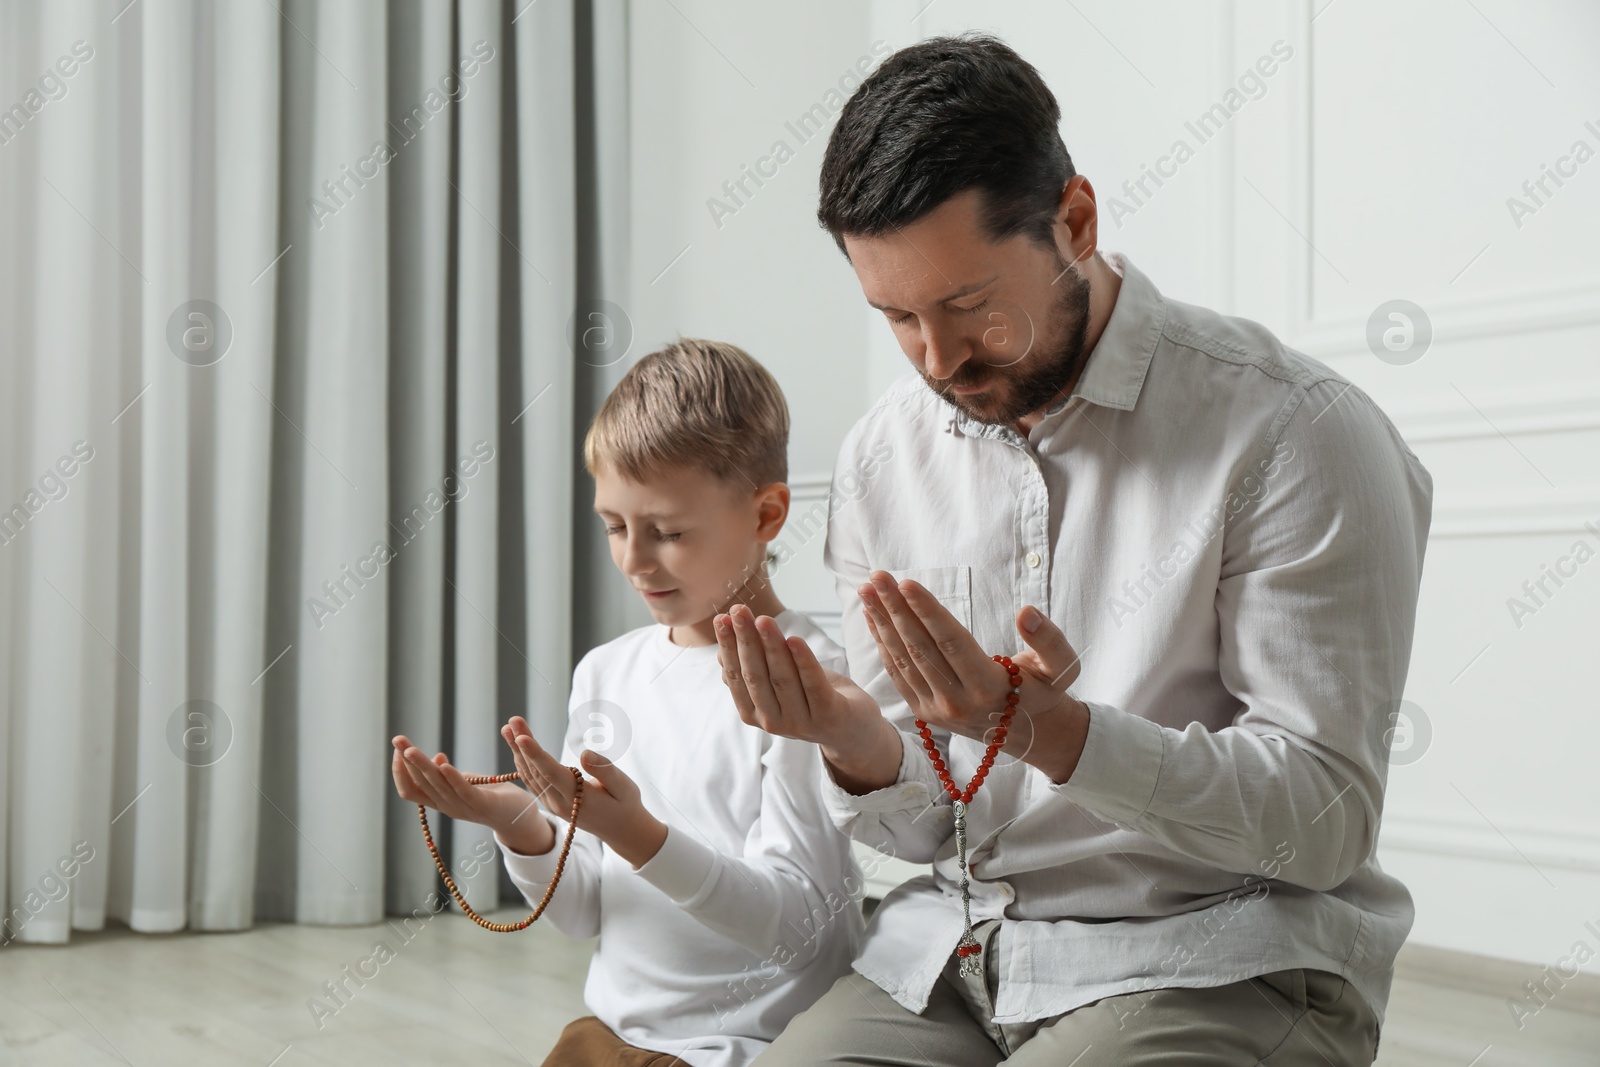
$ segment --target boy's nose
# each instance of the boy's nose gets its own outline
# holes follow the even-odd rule
[[[650,574],[655,568],[653,556],[640,538],[628,537],[621,562],[621,570],[631,579],[637,579],[641,576]]]

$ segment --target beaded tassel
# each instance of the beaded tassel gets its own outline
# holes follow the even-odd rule
[[[958,864],[960,872],[959,887],[961,895],[963,912],[963,933],[956,949],[960,958],[959,973],[963,976],[978,976],[981,972],[981,946],[973,934],[970,911],[970,885],[966,859],[966,803],[956,799],[952,804],[955,815],[955,834]]]

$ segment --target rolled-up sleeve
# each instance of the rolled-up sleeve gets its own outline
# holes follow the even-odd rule
[[[1227,522],[1216,602],[1220,636],[1218,667],[1222,682],[1242,705],[1231,726],[1213,731],[1196,722],[1178,731],[1106,704],[1089,701],[1090,723],[1084,751],[1070,780],[1050,788],[1110,820],[1153,837],[1191,858],[1234,872],[1252,872],[1285,844],[1295,857],[1276,877],[1312,889],[1326,890],[1343,882],[1373,852],[1382,808],[1392,724],[1409,665],[1419,584],[1431,513],[1432,479],[1370,397],[1347,382],[1329,378],[1309,386],[1286,411],[1267,453],[1271,466],[1247,468],[1266,483],[1258,496],[1236,483],[1234,491],[1251,496]]]
[[[891,857],[914,863],[931,863],[941,844],[953,833],[953,812],[927,757],[917,747],[913,736],[901,730],[902,758],[896,783],[864,794],[853,794],[840,787],[824,766],[822,777],[822,793],[828,814],[836,826],[854,840],[859,841]]]

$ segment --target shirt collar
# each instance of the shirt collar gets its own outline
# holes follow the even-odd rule
[[[1122,253],[1106,252],[1103,257],[1123,279],[1110,316],[1071,394],[1053,403],[1035,431],[1064,411],[1072,397],[1080,397],[1092,403],[1122,410],[1134,409],[1167,317],[1166,303],[1151,281]],[[1016,436],[1012,428],[992,426],[972,418],[952,404],[949,428],[969,436]]]

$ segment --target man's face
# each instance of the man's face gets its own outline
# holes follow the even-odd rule
[[[1007,425],[1052,403],[1074,379],[1083,360],[1089,316],[1089,283],[1075,267],[1067,265],[1055,249],[1045,249],[1019,234],[996,244],[985,235],[980,217],[981,193],[968,189],[911,224],[882,237],[845,236],[845,247],[869,303],[883,311],[906,355],[931,389],[978,421]]]

